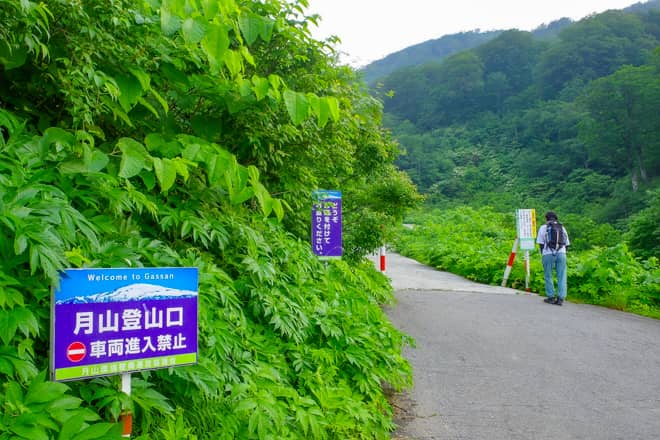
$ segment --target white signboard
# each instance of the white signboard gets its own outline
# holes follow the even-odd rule
[[[516,218],[517,232],[521,250],[532,250],[535,248],[536,234],[536,224],[535,209],[518,209],[516,212]]]

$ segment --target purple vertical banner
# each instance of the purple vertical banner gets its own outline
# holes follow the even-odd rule
[[[67,269],[61,273],[59,288],[54,290],[51,305],[51,378],[57,382],[193,364],[197,363],[198,313],[198,268],[167,268]]]
[[[342,258],[342,228],[341,205],[341,192],[334,190],[318,190],[313,192],[313,200],[311,226],[311,241],[313,252],[322,259]]]

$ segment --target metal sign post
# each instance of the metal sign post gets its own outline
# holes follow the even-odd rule
[[[525,290],[526,292],[530,292],[530,286],[529,288],[530,280],[530,258],[529,251],[526,250],[524,256],[525,270],[526,274],[525,285]]]
[[[120,419],[123,426],[122,435],[124,437],[130,438],[132,431],[132,413],[129,408],[124,408]],[[131,393],[131,373],[123,373],[121,376],[121,391],[124,392],[130,399]]]
[[[386,250],[385,246],[381,246],[380,249],[380,271],[383,273],[387,272],[386,271]]]

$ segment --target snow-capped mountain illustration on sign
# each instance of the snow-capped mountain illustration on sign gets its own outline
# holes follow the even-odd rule
[[[81,296],[75,296],[65,299],[57,300],[55,304],[76,304],[136,301],[189,298],[193,298],[198,296],[197,291],[175,289],[153,284],[139,283],[121,287],[113,291],[99,293]]]

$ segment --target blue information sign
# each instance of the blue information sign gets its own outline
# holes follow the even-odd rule
[[[341,258],[342,254],[342,229],[341,192],[333,190],[318,190],[313,193],[313,200],[311,226],[311,234],[312,248],[315,254],[324,259],[335,258]]]

